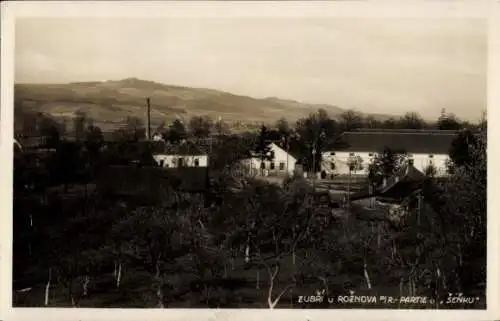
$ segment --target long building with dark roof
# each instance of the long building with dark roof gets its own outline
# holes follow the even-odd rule
[[[339,138],[341,147],[334,151],[328,151],[323,153],[323,159],[322,170],[327,174],[349,174],[349,163],[354,162],[356,165],[350,174],[365,175],[368,173],[368,167],[375,155],[382,152],[387,148],[397,152],[406,152],[416,168],[424,173],[428,166],[434,166],[437,171],[437,176],[446,174],[446,165],[451,144],[458,131],[420,130],[361,130],[343,133]]]

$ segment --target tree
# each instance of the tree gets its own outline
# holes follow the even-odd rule
[[[101,149],[104,144],[104,140],[103,135],[101,130],[98,126],[90,125],[87,129],[85,136],[85,142],[84,144],[86,148],[90,168],[93,175],[97,174],[98,167],[101,159]]]
[[[446,109],[443,109],[439,118],[438,119],[437,124],[437,128],[440,130],[458,130],[462,127],[460,122],[458,118],[453,114],[447,114],[445,110]]]
[[[432,178],[433,177],[437,174],[437,168],[433,164],[429,164],[429,165],[425,167],[424,172],[424,174],[428,177]]]
[[[270,309],[275,308],[284,294],[296,284],[294,279],[283,281],[280,276],[286,260],[293,256],[300,246],[308,247],[304,242],[308,242],[311,232],[308,228],[313,221],[314,213],[314,207],[312,203],[312,198],[301,189],[283,189],[272,184],[257,182],[252,182],[232,201],[239,205],[238,210],[239,215],[234,215],[230,218],[234,221],[231,225],[232,243],[242,245],[246,266],[264,267],[268,275],[267,304]]]
[[[100,262],[95,250],[99,248],[105,240],[108,223],[110,217],[106,211],[96,211],[97,206],[96,199],[91,199],[87,197],[79,197],[71,201],[66,200],[61,209],[57,204],[52,204],[51,215],[58,218],[38,225],[41,232],[40,238],[44,244],[40,247],[43,251],[40,256],[42,258],[41,265],[48,274],[48,279],[46,291],[47,296],[52,282],[67,289],[67,299],[74,307],[78,306],[78,297],[88,295],[90,276],[96,274],[100,269]],[[78,294],[73,284],[80,278],[82,282],[82,293]],[[80,233],[83,229],[87,232],[83,235]]]
[[[211,167],[215,170],[231,169],[238,161],[249,158],[251,157],[256,145],[257,137],[243,137],[239,135],[223,136],[220,142],[212,148],[212,151],[210,155],[211,163]],[[258,147],[268,147],[266,146],[257,146]]]
[[[226,135],[230,133],[230,129],[228,124],[219,117],[218,121],[215,122],[214,127],[216,132],[218,136],[221,136]]]
[[[382,125],[384,129],[395,129],[397,126],[397,120],[392,117],[383,122],[383,125]]]
[[[212,119],[208,116],[193,116],[190,120],[189,124],[189,128],[192,135],[197,138],[202,138],[207,137],[209,136],[214,125]]]
[[[389,148],[385,148],[383,152],[379,153],[374,157],[373,162],[369,165],[368,172],[369,170],[368,176],[370,181],[375,184],[380,184],[385,179],[391,176],[401,168],[406,162],[406,151],[394,151]]]
[[[84,112],[80,111],[77,111],[73,120],[73,124],[75,135],[76,140],[79,141],[84,139],[86,129],[87,125],[87,116]]]
[[[370,115],[369,115],[365,117],[363,123],[364,125],[362,126],[368,128],[372,129],[379,128],[383,128],[383,123],[375,118],[374,116]]]
[[[263,169],[264,163],[265,160],[269,161],[273,159],[275,155],[272,155],[272,151],[270,145],[270,143],[267,138],[268,134],[268,130],[266,126],[262,125],[259,136],[257,139],[254,150],[253,151],[255,156],[260,159],[261,165],[261,175],[263,175],[264,167]]]
[[[63,129],[60,124],[59,124],[54,120],[41,114],[40,113],[39,118],[41,117],[40,123],[39,125],[40,133],[46,140],[46,147],[51,148],[56,148],[61,140]]]
[[[421,116],[418,113],[414,112],[408,112],[403,117],[402,116],[398,122],[398,127],[404,129],[423,129],[425,126],[425,122]]]
[[[291,151],[301,156],[304,167],[308,170],[318,171],[321,167],[321,158],[322,152],[328,149],[332,150],[336,148],[338,144],[338,139],[339,129],[336,122],[328,117],[328,115],[325,110],[320,110],[316,113],[311,114],[306,118],[300,119],[297,121],[295,134],[290,141]]]
[[[136,142],[141,139],[145,138],[145,128],[143,123],[141,119],[137,117],[133,116],[127,116],[126,123],[124,127],[117,130],[115,133],[118,137],[117,136],[117,140],[122,140],[130,142]]]
[[[177,143],[187,138],[187,131],[184,124],[181,120],[177,119],[169,126],[169,128],[165,136],[166,136],[166,140],[172,143]]]
[[[276,127],[282,138],[287,137],[291,133],[291,129],[289,124],[287,120],[284,118],[280,118],[276,123],[275,127]]]
[[[71,142],[65,141],[60,143],[50,162],[52,177],[54,177],[58,183],[63,184],[66,192],[67,192],[69,184],[76,182],[84,168],[84,161],[81,144],[77,142]]]
[[[363,170],[363,160],[359,155],[354,157],[349,157],[348,162],[349,170],[354,172]]]
[[[449,154],[451,163],[448,169],[452,171],[454,166],[473,165],[474,159],[472,156],[471,150],[475,148],[477,144],[477,138],[471,130],[463,130],[458,133],[455,137],[452,142],[449,150]]]
[[[469,145],[467,161],[456,164],[456,168],[444,187],[446,203],[445,213],[447,239],[454,244],[455,261],[457,266],[453,277],[458,280],[459,291],[474,288],[484,288],[486,273],[486,241],[487,185],[487,157],[486,153],[487,135],[486,130],[481,130],[475,138],[474,144]]]
[[[340,114],[339,118],[344,131],[350,131],[363,127],[363,121],[362,117],[360,113],[353,110],[348,110]]]
[[[157,307],[165,308],[165,297],[166,275],[170,269],[174,268],[172,265],[178,257],[182,256],[185,250],[179,237],[179,223],[175,211],[166,207],[142,207],[138,208],[115,225],[113,235],[115,235],[114,244],[115,259],[118,269],[115,273],[116,280],[118,288],[120,283],[119,279],[126,264],[133,265],[141,265],[151,275],[151,291],[156,302]]]

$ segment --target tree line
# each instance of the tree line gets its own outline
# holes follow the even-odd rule
[[[304,127],[314,127],[321,126],[324,131],[328,131],[328,127],[334,126],[337,132],[342,132],[364,128],[377,129],[423,129],[456,130],[464,128],[472,128],[477,126],[466,121],[462,121],[452,113],[448,113],[443,109],[437,120],[433,122],[425,121],[417,112],[408,112],[400,117],[391,117],[382,121],[370,115],[366,116],[354,110],[348,110],[334,117],[328,117],[328,113],[323,109],[319,109],[318,111],[291,124],[284,118],[280,119],[274,124],[262,124],[274,131],[280,136],[284,136],[294,129]],[[158,134],[168,141],[177,142],[188,137],[205,138],[214,135],[220,136],[230,134],[231,130],[230,125],[221,119],[216,120],[206,116],[194,116],[186,122],[180,119],[176,119],[168,126],[163,122],[152,129],[154,133]],[[41,113],[34,113],[17,111],[16,134],[20,136],[29,136],[36,135],[45,136],[56,141],[68,132],[67,123],[58,121]],[[143,120],[134,116],[129,116],[124,120],[124,125],[114,131],[114,137],[124,137],[129,140],[137,140],[145,138],[145,125]],[[83,112],[77,110],[72,122],[72,131],[74,138],[83,139],[88,128],[95,130],[97,136],[102,130],[94,124],[94,120],[90,118]],[[328,118],[328,125],[324,122]]]
[[[429,129],[450,130],[467,129],[463,135],[469,136],[481,126],[486,124],[485,118],[478,126],[461,121],[452,114],[447,114],[444,109],[435,123],[427,123],[417,113],[409,112],[400,118],[377,121],[371,116],[364,117],[353,110],[348,110],[333,119],[325,110],[320,109],[292,124],[283,118],[271,125],[262,124],[258,131],[234,134],[223,120],[213,121],[209,116],[193,116],[187,124],[177,118],[168,127],[163,123],[155,128],[153,132],[161,139],[174,144],[189,138],[202,142],[209,138],[210,146],[231,141],[234,147],[236,140],[249,149],[245,152],[241,152],[241,148],[236,148],[237,153],[230,151],[234,159],[247,157],[251,154],[264,160],[270,158],[269,142],[274,142],[295,156],[308,172],[317,172],[321,169],[322,153],[338,149],[345,144],[337,138],[345,131],[367,128],[394,129]],[[148,151],[135,148],[136,143],[144,139],[146,131],[143,121],[136,117],[127,117],[125,125],[113,132],[105,140],[105,134],[84,112],[77,112],[73,120],[73,141],[77,143],[69,143],[63,125],[55,120],[40,113],[34,116],[27,114],[24,118],[28,125],[27,130],[36,127],[39,135],[46,137],[46,147],[53,148],[59,147],[61,158],[74,158],[79,144],[86,152],[85,157],[92,166],[97,165],[98,151],[106,145],[111,145],[111,150],[116,152],[110,158],[120,162],[117,158],[122,158],[121,164],[134,157],[141,159],[146,163],[152,164]],[[235,134],[241,136],[245,139],[235,139]],[[464,149],[456,145],[457,150]]]

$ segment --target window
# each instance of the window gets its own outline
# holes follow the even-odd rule
[[[185,167],[185,162],[184,158],[180,157],[179,159],[178,157],[178,167]]]
[[[431,154],[430,153],[429,158],[433,158],[435,156]]]
[[[165,163],[163,159],[162,160],[161,159],[159,163],[160,167],[164,167],[164,163]]]
[[[430,166],[434,166],[434,160],[430,159],[432,160],[429,160],[429,164]]]
[[[173,158],[175,159],[172,159],[172,163],[173,167],[176,167],[177,165],[177,159]]]
[[[335,163],[333,162],[331,162],[331,170],[334,170],[335,168]]]
[[[261,162],[260,167],[261,169],[265,169],[265,163],[263,162]]]
[[[353,153],[349,153],[349,156],[355,156],[355,154]]]
[[[168,163],[165,163],[165,167],[168,168],[170,167]]]
[[[284,162],[280,162],[279,167],[280,170],[284,170],[285,168],[285,163]]]
[[[270,157],[273,158],[275,157],[275,152],[273,151],[270,152]]]
[[[331,156],[335,156],[335,152],[331,152],[330,154]]]
[[[194,165],[195,167],[199,167],[199,159],[197,158],[195,159],[194,160]]]
[[[373,153],[369,153],[368,156],[372,157],[374,154]]]
[[[276,163],[272,162],[270,164],[270,169],[273,170],[275,169],[275,164]]]

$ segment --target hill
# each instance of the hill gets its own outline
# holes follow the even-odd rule
[[[111,129],[123,124],[128,115],[145,119],[145,97],[151,97],[151,117],[153,126],[179,118],[186,120],[195,115],[209,115],[215,119],[221,117],[226,121],[238,123],[252,124],[264,122],[271,123],[283,117],[293,122],[320,108],[325,109],[333,118],[345,110],[335,106],[323,104],[307,104],[295,101],[273,98],[258,99],[211,89],[185,87],[169,85],[131,78],[115,81],[93,82],[83,82],[64,84],[15,84],[15,99],[16,115],[20,115],[24,112],[41,112],[56,118],[72,118],[77,111],[82,111],[95,120],[96,124],[105,129]],[[388,118],[381,115],[373,115],[379,118]],[[15,117],[15,121],[20,121],[19,117]]]

